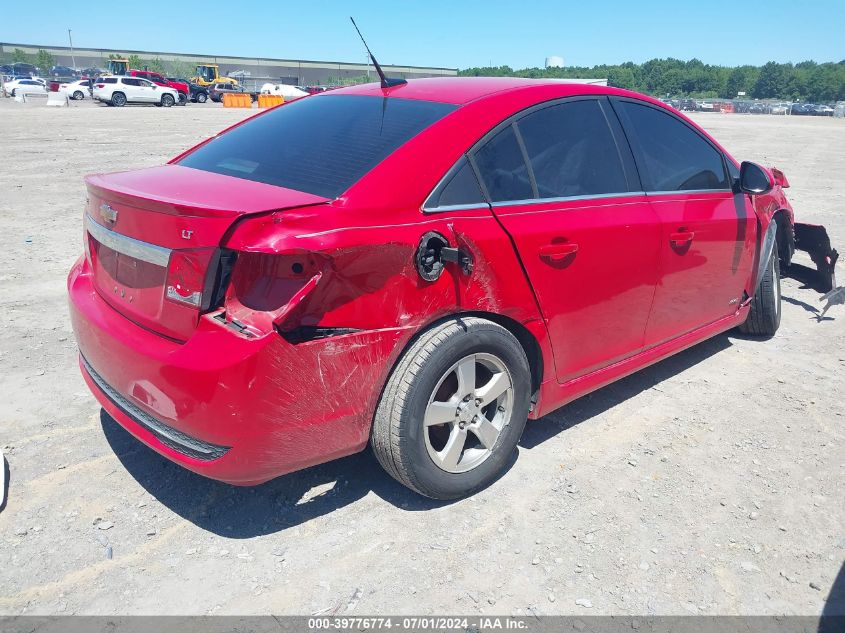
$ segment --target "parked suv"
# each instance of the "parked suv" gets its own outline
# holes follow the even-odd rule
[[[205,103],[208,99],[209,96],[207,88],[192,82],[184,78],[167,77],[169,82],[180,82],[188,85],[189,91],[189,101],[197,103]]]
[[[190,96],[190,92],[189,83],[164,77],[161,73],[144,70],[129,70],[128,73],[131,76],[146,79],[160,86],[167,86],[176,90],[178,94],[178,105],[186,105]]]
[[[149,103],[159,106],[171,107],[177,102],[179,97],[177,90],[166,86],[161,86],[145,79],[139,77],[123,76],[99,77],[94,84],[93,91],[93,98],[109,105],[121,107],[128,103]]]
[[[252,98],[252,102],[256,100],[256,95],[248,91],[242,86],[223,83],[215,83],[209,89],[209,98],[214,101],[219,102],[222,100],[223,94],[229,93],[250,94]]]

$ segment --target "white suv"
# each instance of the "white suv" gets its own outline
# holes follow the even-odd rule
[[[109,76],[97,78],[94,84],[93,93],[93,99],[115,106],[120,107],[128,103],[150,103],[160,106],[170,107],[178,101],[178,93],[175,89],[165,86],[160,86],[142,78],[126,76]]]

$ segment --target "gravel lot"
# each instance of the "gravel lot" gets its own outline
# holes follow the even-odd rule
[[[0,614],[413,614],[820,614],[845,560],[845,307],[836,307],[818,322],[818,293],[785,279],[782,327],[776,338],[761,343],[730,332],[590,395],[529,426],[507,476],[473,498],[445,505],[416,497],[384,474],[368,452],[284,477],[252,489],[239,489],[205,479],[174,466],[132,438],[102,413],[81,379],[66,307],[64,276],[82,249],[83,174],[155,165],[248,114],[210,104],[167,109],[148,107],[109,108],[85,102],[63,109],[0,101],[0,246],[6,261],[0,273],[0,442],[10,466],[9,502],[0,515]],[[789,194],[800,220],[826,224],[839,250],[845,250],[845,121],[819,118],[703,114],[695,117],[737,156],[783,167],[792,185]],[[845,613],[841,576],[836,604]]]

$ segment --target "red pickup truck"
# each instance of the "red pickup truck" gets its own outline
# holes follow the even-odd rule
[[[186,105],[189,99],[190,91],[189,85],[184,82],[173,81],[169,80],[161,74],[156,72],[145,70],[135,70],[131,69],[127,72],[130,76],[143,78],[159,85],[168,86],[178,91],[178,105]]]

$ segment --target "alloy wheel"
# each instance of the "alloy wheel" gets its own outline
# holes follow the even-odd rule
[[[477,353],[462,358],[445,372],[438,382],[429,399],[423,420],[425,445],[432,460],[441,470],[452,473],[462,473],[474,469],[488,458],[494,451],[501,432],[509,424],[513,409],[513,383],[510,373],[502,360],[489,353]]]

